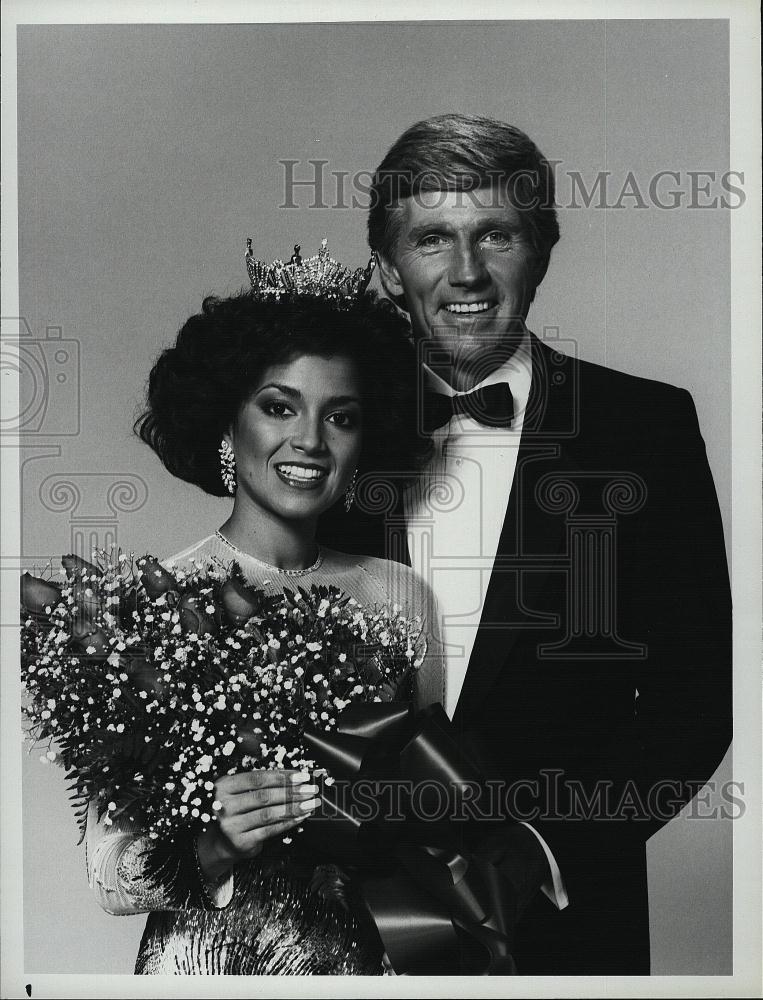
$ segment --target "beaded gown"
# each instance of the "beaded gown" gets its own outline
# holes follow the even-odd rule
[[[275,837],[256,859],[236,865],[223,883],[215,887],[202,885],[190,841],[178,867],[185,877],[167,884],[146,872],[146,856],[154,847],[137,824],[124,819],[107,826],[99,821],[91,804],[86,839],[86,861],[90,886],[103,909],[114,915],[149,913],[135,966],[135,974],[205,974],[378,975],[384,973],[381,944],[375,931],[366,923],[350,892],[336,894],[331,859],[312,857],[296,835],[288,852]],[[420,642],[427,644],[427,652],[416,676],[415,701],[419,706],[443,699],[443,673],[433,637],[434,608],[430,590],[407,566],[377,558],[349,555],[325,548],[314,566],[297,574],[280,571],[236,550],[217,532],[163,562],[166,567],[187,567],[195,560],[226,568],[237,561],[248,583],[271,593],[315,585],[334,586],[366,607],[399,605],[408,616],[420,615],[424,623]]]

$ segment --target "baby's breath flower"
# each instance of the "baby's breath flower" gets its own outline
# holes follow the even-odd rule
[[[215,612],[213,596],[227,573],[199,562],[187,573],[172,569],[169,590],[156,599],[141,597],[119,617],[105,613],[99,620],[112,648],[105,663],[82,662],[68,651],[75,612],[75,590],[64,582],[61,602],[51,613],[50,631],[43,634],[30,618],[25,627],[34,655],[23,670],[27,688],[37,699],[34,715],[42,732],[55,735],[76,753],[91,753],[91,727],[97,734],[130,732],[137,740],[163,748],[166,762],[145,781],[117,759],[111,776],[108,766],[98,769],[91,795],[123,805],[127,792],[140,796],[131,813],[143,805],[151,838],[179,829],[193,816],[209,823],[221,809],[219,801],[207,806],[215,791],[210,773],[231,774],[247,767],[297,766],[315,769],[315,762],[304,761],[304,749],[290,740],[307,721],[327,731],[335,729],[338,715],[356,700],[380,700],[376,687],[339,667],[361,657],[357,649],[365,644],[384,648],[383,659],[374,658],[381,683],[392,683],[416,655],[414,622],[393,609],[364,609],[334,588],[306,593],[296,603],[283,601],[241,627],[221,626],[212,635],[183,634],[178,612],[172,609],[178,594],[200,598],[208,615]],[[99,571],[91,573],[90,589],[102,608],[118,604],[124,583],[132,587],[138,572],[122,558],[99,557]],[[118,654],[140,649],[130,668]],[[77,761],[71,755],[62,762],[77,769]],[[240,734],[260,741],[259,751]],[[306,659],[313,660],[313,672],[304,669]]]

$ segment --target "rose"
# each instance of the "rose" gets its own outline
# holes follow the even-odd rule
[[[257,589],[246,585],[238,579],[231,578],[224,583],[220,591],[220,599],[226,621],[231,625],[238,626],[245,624],[257,611],[260,607],[262,602],[262,594]]]
[[[24,610],[35,616],[46,616],[50,610],[58,604],[61,598],[61,590],[55,583],[32,576],[28,573],[24,573],[20,581],[21,603]]]
[[[92,575],[96,577],[102,576],[101,570],[91,563],[74,554],[63,555],[61,561],[69,580],[76,576],[85,577]]]
[[[138,611],[139,606],[138,589],[133,585],[121,591],[119,597],[118,616],[119,622],[122,628],[129,629],[134,626],[133,612]]]
[[[97,591],[93,591],[87,583],[77,579],[72,585],[72,595],[76,609],[80,617],[84,620],[90,622],[94,621],[100,613],[104,610],[102,597]]]
[[[194,633],[200,636],[213,634],[218,628],[214,612],[208,613],[205,609],[210,602],[208,598],[185,593],[178,602],[177,607],[181,627],[187,632]]]
[[[93,629],[91,623],[84,619],[80,618],[73,622],[71,644],[74,650],[95,660],[103,660],[110,652],[109,635],[101,628]]]
[[[176,582],[173,576],[154,558],[147,556],[140,559],[137,564],[141,571],[140,580],[148,596],[155,599],[172,590],[176,589]]]
[[[163,677],[163,671],[150,662],[144,657],[131,657],[124,668],[128,675],[132,677],[138,689],[149,691],[156,695],[161,695],[165,692],[167,685]]]
[[[91,583],[100,579],[103,575],[102,571],[91,563],[74,554],[63,555],[61,561],[71,585],[73,602],[80,617],[88,622],[92,622],[104,610],[102,596],[91,588]]]

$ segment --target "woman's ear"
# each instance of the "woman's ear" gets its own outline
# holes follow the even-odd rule
[[[381,253],[377,253],[378,268],[380,281],[383,288],[388,297],[400,308],[407,312],[404,296],[404,291],[399,272],[391,259]]]

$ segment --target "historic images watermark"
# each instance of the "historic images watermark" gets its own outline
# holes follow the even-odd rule
[[[667,823],[683,809],[686,820],[738,820],[746,813],[744,782],[739,781],[707,782],[663,778],[645,786],[631,779],[621,782],[605,779],[587,781],[566,776],[564,771],[550,768],[540,770],[537,777],[510,781],[489,778],[483,782],[446,782],[434,779],[424,781],[359,779],[354,781],[332,780],[323,788],[323,806],[313,819],[347,818],[356,823],[417,821],[427,823],[450,822],[538,822]]]
[[[604,170],[583,172],[564,165],[562,160],[548,160],[555,182],[556,194],[553,207],[560,211],[589,208],[615,210],[631,208],[669,211],[683,209],[739,209],[746,203],[744,171],[704,169],[689,170],[666,167],[645,176],[630,170],[623,172]],[[426,173],[415,175],[408,171],[387,175],[381,188],[373,189],[374,171],[366,169],[352,171],[336,168],[326,159],[283,159],[278,161],[282,172],[282,200],[278,207],[284,209],[370,209],[380,196],[392,203],[399,197],[416,197],[419,191],[447,190],[443,179]],[[553,206],[540,204],[538,177],[531,171],[517,171],[510,175],[497,172],[487,184],[482,180],[476,185],[468,175],[459,179],[459,195],[482,207],[490,207],[500,192],[507,192],[516,209],[525,210]],[[434,204],[427,197],[427,207],[438,207]]]

